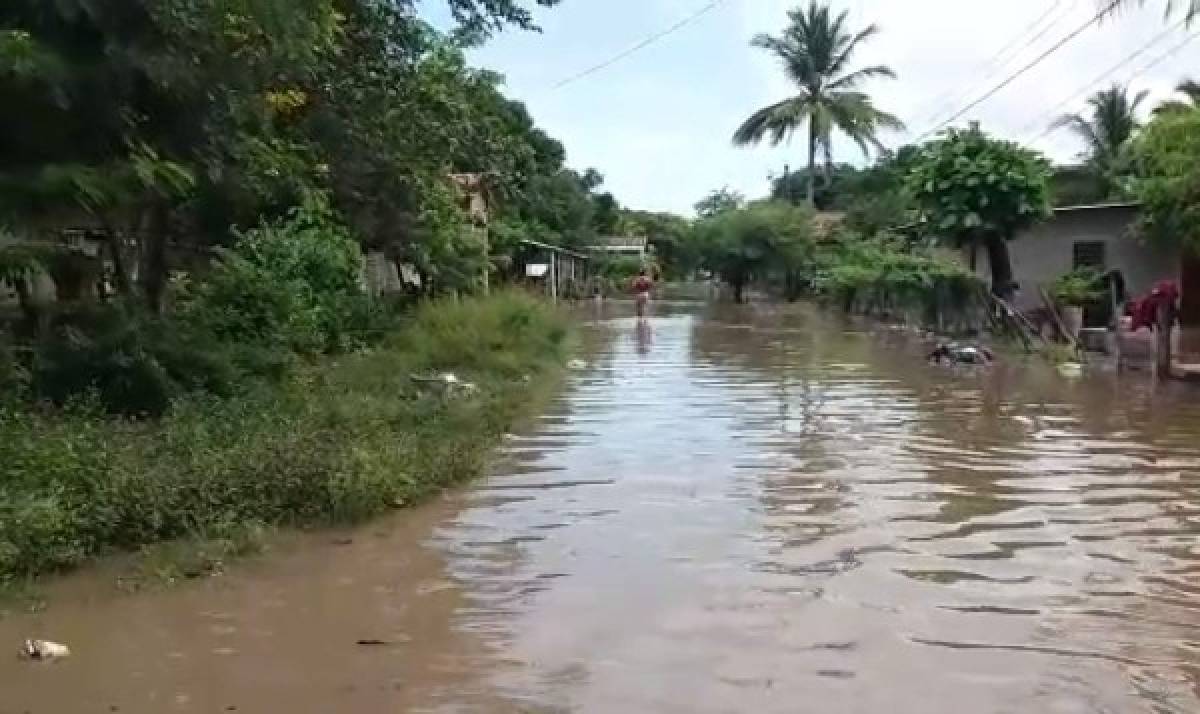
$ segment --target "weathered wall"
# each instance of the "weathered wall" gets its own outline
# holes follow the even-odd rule
[[[1178,251],[1141,241],[1132,231],[1137,212],[1134,207],[1108,207],[1059,211],[1051,219],[1018,237],[1009,244],[1015,278],[1021,286],[1016,299],[1017,308],[1024,310],[1039,307],[1042,303],[1038,287],[1048,287],[1061,275],[1073,269],[1073,247],[1078,242],[1103,242],[1105,246],[1106,269],[1119,269],[1125,277],[1129,292],[1135,296],[1145,293],[1157,282],[1164,279],[1179,279],[1180,263]],[[977,257],[977,272],[986,279],[990,276],[986,251],[980,250]]]

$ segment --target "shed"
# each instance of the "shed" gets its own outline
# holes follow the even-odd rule
[[[556,300],[563,296],[576,297],[580,296],[590,276],[589,269],[589,259],[587,255],[530,239],[522,239],[521,271],[526,277],[534,279],[545,285],[546,292],[551,299]]]

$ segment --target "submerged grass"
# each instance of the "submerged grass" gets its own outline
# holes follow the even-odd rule
[[[491,298],[432,303],[419,309],[402,328],[377,348],[312,365],[289,379],[231,399],[197,398],[178,402],[162,420],[146,423],[113,420],[84,405],[40,412],[23,406],[0,407],[0,581],[17,582],[29,576],[70,568],[104,552],[140,550],[154,544],[176,541],[184,551],[147,550],[145,571],[162,580],[218,571],[225,559],[253,550],[263,528],[324,526],[356,522],[414,502],[446,486],[479,475],[493,444],[554,380],[567,352],[567,321],[552,308],[524,295],[507,294]],[[410,376],[450,371],[478,386],[470,395],[452,398],[414,382]]]

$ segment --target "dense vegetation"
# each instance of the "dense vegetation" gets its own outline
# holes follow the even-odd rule
[[[508,295],[490,299],[432,304],[421,309],[377,347],[300,369],[277,385],[262,384],[230,399],[199,396],[178,401],[161,421],[141,422],[100,418],[95,402],[83,398],[56,412],[0,403],[0,577],[36,574],[75,565],[96,554],[184,537],[235,541],[245,529],[265,525],[306,526],[352,522],[414,501],[430,491],[478,474],[491,444],[534,399],[563,355],[566,330],[560,316],[532,298]],[[450,369],[477,388],[463,397],[411,381],[410,375],[435,373]]]
[[[223,538],[252,525],[307,525],[363,518],[477,471],[488,443],[541,388],[562,356],[566,334],[559,315],[526,297],[417,302],[422,298],[471,292],[488,269],[489,247],[478,237],[452,174],[485,175],[496,212],[492,240],[501,254],[520,236],[571,245],[613,228],[621,213],[596,172],[568,170],[562,145],[537,128],[523,106],[502,96],[497,75],[468,67],[462,48],[508,26],[532,27],[531,5],[555,5],[557,0],[447,0],[459,26],[450,37],[431,30],[407,0],[64,0],[17,0],[0,8],[0,98],[16,110],[0,116],[0,281],[16,290],[19,309],[0,315],[0,579],[71,566],[95,554],[186,536]],[[421,293],[378,299],[364,289],[364,255],[372,250],[418,271]],[[452,369],[474,389],[411,379]]]

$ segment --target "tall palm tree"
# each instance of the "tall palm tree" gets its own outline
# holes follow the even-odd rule
[[[851,70],[851,60],[862,43],[879,32],[875,24],[853,34],[847,27],[848,12],[833,16],[828,5],[816,0],[811,0],[807,8],[795,8],[788,13],[790,24],[781,36],[761,35],[754,38],[753,45],[771,52],[782,62],[785,72],[799,90],[798,94],[756,111],[738,128],[733,137],[736,146],[755,145],[767,137],[775,147],[806,124],[808,129],[808,202],[814,204],[817,153],[823,151],[829,164],[832,158],[832,134],[835,129],[849,137],[868,155],[871,149],[884,150],[876,135],[882,129],[903,129],[903,123],[895,116],[876,108],[868,95],[857,89],[866,80],[877,77],[896,78],[890,67],[879,65]]]
[[[1053,129],[1068,129],[1085,142],[1085,149],[1082,155],[1087,165],[1092,168],[1108,193],[1115,187],[1115,177],[1124,158],[1127,145],[1141,126],[1136,112],[1147,97],[1148,91],[1141,91],[1131,96],[1128,87],[1115,84],[1109,88],[1096,92],[1087,101],[1088,109],[1085,113],[1065,114],[1052,124]]]
[[[1153,110],[1156,115],[1190,111],[1200,108],[1200,83],[1190,78],[1179,83],[1176,87],[1176,92],[1184,95],[1186,99],[1167,100]]]

